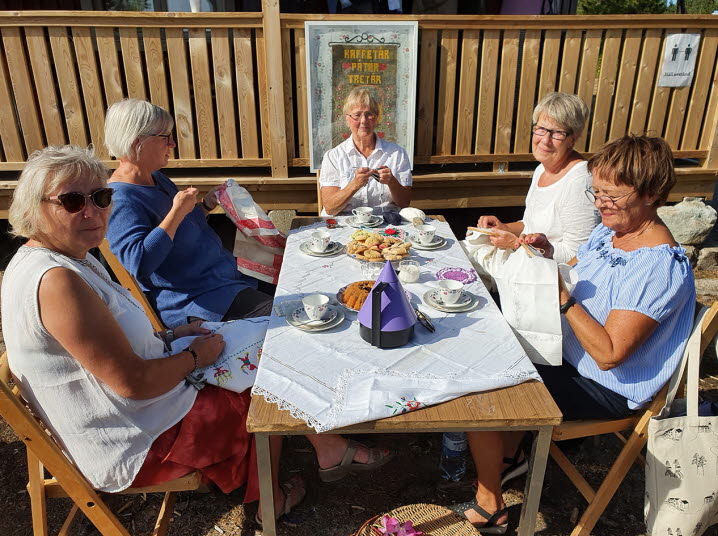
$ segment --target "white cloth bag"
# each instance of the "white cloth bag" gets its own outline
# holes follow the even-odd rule
[[[675,374],[671,383],[664,408],[659,415],[650,419],[648,427],[648,439],[645,472],[646,489],[645,500],[645,520],[648,534],[659,536],[671,535],[700,536],[709,527],[718,522],[718,416],[698,417],[698,383],[700,359],[701,327],[704,310],[694,328],[680,367],[688,366],[687,395],[687,411],[685,416],[670,416],[686,406],[681,399],[672,402],[679,385],[680,373]]]
[[[505,249],[500,249],[490,243],[489,235],[474,231],[469,231],[465,239],[461,244],[476,271],[489,291],[497,290],[494,278],[511,254],[513,250]]]
[[[197,370],[192,376],[195,380],[201,381],[202,376],[207,383],[240,393],[253,385],[257,373],[257,369],[270,317],[257,317],[229,322],[206,322],[201,325],[215,333],[222,334],[225,342],[225,347],[216,362],[212,365]],[[189,346],[197,336],[193,335],[174,340],[171,345],[173,353],[178,353]]]
[[[560,365],[562,361],[562,337],[558,285],[558,272],[557,263],[538,254],[531,256],[525,248],[521,247],[509,255],[498,272],[494,274],[501,302],[501,309],[505,319],[511,327],[532,362],[544,365]]]

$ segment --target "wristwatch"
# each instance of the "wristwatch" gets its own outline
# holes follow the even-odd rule
[[[564,315],[565,315],[570,308],[576,304],[576,300],[572,295],[565,303],[560,306],[560,313]]]

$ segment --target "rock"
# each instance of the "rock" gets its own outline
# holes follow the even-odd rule
[[[694,246],[687,245],[683,247],[686,251],[686,255],[688,258],[692,266],[695,267],[698,256],[698,251],[696,247]]]
[[[714,270],[718,269],[718,247],[707,247],[701,249],[698,256],[698,260],[696,266],[697,270]]]
[[[658,215],[668,227],[676,240],[683,245],[700,245],[708,236],[716,223],[717,215],[715,208],[705,204],[702,198],[690,197],[685,197],[683,201],[673,206],[658,207]]]

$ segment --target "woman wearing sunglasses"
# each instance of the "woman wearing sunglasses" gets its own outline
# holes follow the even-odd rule
[[[464,243],[484,281],[490,288],[494,287],[493,274],[497,273],[506,258],[518,245],[518,238],[521,233],[545,233],[555,248],[555,261],[565,262],[574,257],[579,246],[586,241],[590,233],[598,222],[598,214],[582,192],[592,184],[585,160],[573,147],[582,133],[590,111],[578,96],[557,92],[546,95],[534,108],[531,142],[533,156],[540,163],[535,171],[526,199],[526,208],[522,220],[503,224],[496,216],[491,215],[479,217],[477,227],[491,229],[496,235],[489,238],[491,246],[485,247],[477,235],[475,242],[480,246],[474,247],[472,238]]]
[[[195,187],[179,191],[172,181],[160,171],[167,163],[175,144],[171,133],[175,122],[166,110],[142,100],[128,99],[113,104],[108,110],[105,125],[105,142],[111,154],[119,159],[119,164],[109,180],[115,191],[113,212],[110,218],[107,237],[112,251],[126,268],[138,281],[166,325],[173,327],[195,319],[218,321],[269,315],[273,297],[257,289],[258,281],[237,271],[236,258],[222,246],[221,239],[207,223],[207,214],[218,205],[212,189],[199,203]]]
[[[323,158],[319,178],[323,206],[322,215],[351,214],[352,209],[362,206],[374,207],[401,208],[407,207],[410,203],[412,179],[410,162],[406,151],[397,144],[384,140],[376,135],[375,130],[379,121],[379,105],[366,88],[356,88],[350,92],[344,103],[343,111],[346,124],[352,134],[346,140],[326,153]]]
[[[197,470],[227,493],[247,482],[246,501],[259,498],[252,438],[246,431],[245,421],[250,399],[248,392],[239,394],[209,385],[199,392],[183,380],[192,370],[213,364],[225,345],[221,334],[211,334],[196,323],[175,328],[176,337],[198,335],[185,350],[171,355],[160,336],[156,335],[140,304],[124,289],[113,282],[103,266],[87,252],[101,243],[108,225],[113,191],[107,187],[107,170],[88,150],[70,146],[47,148],[30,156],[17,184],[8,216],[14,235],[29,238],[11,260],[2,280],[2,326],[10,368],[24,398],[41,417],[94,488],[114,493],[132,485],[143,486],[168,481]],[[299,486],[287,499],[279,486],[274,501],[279,512],[301,500]]]
[[[570,262],[578,272],[579,280],[571,294],[560,279],[559,299],[563,333],[563,361],[561,366],[536,366],[565,420],[625,418],[648,403],[673,374],[680,361],[692,326],[696,299],[692,268],[683,248],[677,243],[657,213],[676,181],[671,148],[660,138],[626,136],[604,147],[589,160],[588,168],[592,175],[592,186],[584,195],[600,211],[601,221]],[[478,489],[474,502],[463,505],[462,511],[482,533],[505,533],[508,517],[501,491],[502,458],[512,454],[521,440],[522,433],[469,433],[469,444],[478,472]],[[544,233],[520,236],[519,242],[543,248],[549,258],[557,251]]]

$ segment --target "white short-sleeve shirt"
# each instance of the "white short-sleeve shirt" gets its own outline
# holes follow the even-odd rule
[[[393,175],[402,186],[412,186],[411,164],[407,152],[398,144],[383,140],[377,136],[375,148],[368,157],[364,157],[356,147],[351,137],[325,153],[322,162],[319,181],[321,187],[327,186],[345,188],[354,177],[354,173],[357,168],[365,167],[376,169],[382,166],[388,167]],[[388,186],[370,178],[368,183],[351,197],[341,214],[350,213],[352,209],[361,206],[399,208],[392,200]],[[327,215],[323,207],[321,215]]]

